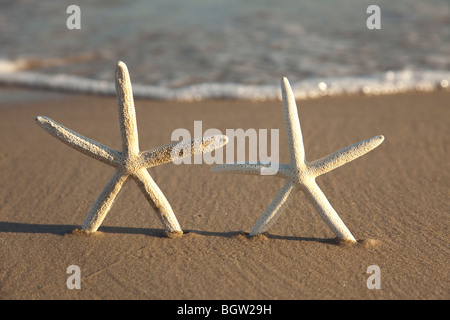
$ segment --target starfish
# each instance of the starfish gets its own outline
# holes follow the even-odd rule
[[[254,175],[267,174],[268,170],[272,170],[272,173],[287,180],[281,189],[253,227],[249,235],[253,236],[267,231],[286,206],[295,191],[302,190],[313,204],[321,217],[338,238],[352,242],[357,242],[353,236],[329,202],[315,180],[319,176],[343,165],[359,157],[372,150],[382,143],[385,138],[381,135],[356,143],[315,161],[311,162],[306,161],[302,135],[294,94],[287,79],[283,77],[281,86],[284,115],[288,140],[290,164],[277,164],[278,171],[273,172],[274,164],[270,166],[261,162],[251,163],[221,164],[210,169],[214,172],[225,172],[249,174]]]
[[[69,146],[89,156],[116,168],[115,173],[99,195],[82,226],[82,230],[90,232],[96,232],[103,221],[124,184],[129,178],[133,178],[150,204],[156,212],[168,232],[183,232],[168,201],[147,170],[149,168],[189,156],[212,151],[225,145],[228,141],[227,136],[217,135],[175,143],[142,152],[139,151],[138,135],[134,102],[130,78],[127,67],[123,62],[119,62],[115,71],[117,103],[122,144],[122,152],[117,151],[81,135],[44,116],[36,116],[36,121],[43,129]]]

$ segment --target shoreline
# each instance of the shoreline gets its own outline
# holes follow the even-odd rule
[[[413,71],[409,70],[399,70],[375,74],[367,76],[358,76],[319,78],[311,78],[293,83],[292,88],[297,100],[307,100],[325,97],[332,97],[362,95],[370,96],[389,95],[403,93],[450,91],[450,73],[446,71],[432,70]],[[274,81],[273,84],[257,85],[234,83],[196,83],[179,87],[171,87],[141,84],[137,83],[133,84],[133,91],[135,98],[163,101],[195,102],[207,100],[273,101],[281,99],[278,81]],[[13,87],[25,89],[39,89],[59,93],[75,93],[98,96],[115,96],[115,89],[113,81],[91,79],[62,74],[51,75],[29,72],[0,72],[0,87]]]

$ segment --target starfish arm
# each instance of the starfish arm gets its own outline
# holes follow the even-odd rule
[[[338,238],[356,242],[355,238],[353,236],[329,202],[325,195],[314,180],[315,179],[310,179],[305,185],[304,183],[302,189],[311,201],[321,217],[328,226],[334,233]]]
[[[165,227],[169,232],[183,232],[172,209],[168,201],[160,189],[146,169],[141,169],[133,175],[133,177],[143,193],[146,198],[150,204],[156,212],[161,221]]]
[[[147,151],[141,152],[142,163],[143,161],[142,167],[146,168],[182,159],[194,155],[211,152],[216,149],[220,148],[228,142],[228,137],[224,135],[215,135],[210,137],[192,139],[192,140],[178,142],[174,143]]]
[[[116,170],[115,174],[113,176],[104,188],[98,197],[93,206],[88,216],[82,226],[83,230],[91,232],[96,232],[102,223],[113,204],[123,185],[126,181],[129,175],[124,175],[120,170]]]
[[[131,81],[127,67],[124,62],[119,62],[116,69],[116,88],[117,104],[119,116],[120,129],[122,142],[122,154],[129,156],[136,156],[139,152],[138,135],[135,110]]]
[[[308,165],[310,169],[316,177],[339,167],[365,154],[374,149],[381,144],[384,140],[384,136],[380,135],[354,144],[333,153],[327,156],[312,162]]]
[[[44,116],[39,116],[35,119],[39,126],[40,126],[50,134],[57,138],[64,143],[73,148],[89,156],[112,166],[117,167],[122,157],[119,152],[83,136]]]
[[[287,134],[290,157],[290,162],[299,166],[303,166],[305,161],[305,154],[302,135],[298,113],[294,95],[291,87],[287,78],[284,77],[282,80],[282,97],[284,113],[284,118],[286,125]]]
[[[255,224],[252,229],[249,235],[253,236],[264,232],[268,230],[278,217],[285,207],[292,195],[296,188],[294,184],[291,180],[288,180],[277,194],[273,200],[260,217]]]
[[[268,175],[283,176],[280,169],[284,168],[282,164],[274,163],[268,163],[270,164],[258,162],[259,163],[252,163],[245,162],[241,163],[237,163],[216,165],[210,169],[211,172],[224,173],[237,173],[251,175]]]

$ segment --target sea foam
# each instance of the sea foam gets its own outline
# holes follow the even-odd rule
[[[403,70],[401,71],[390,71],[364,77],[336,77],[307,79],[291,84],[297,100],[311,99],[328,96],[353,95],[357,94],[370,95],[381,95],[411,92],[430,92],[438,90],[450,90],[450,71],[421,71]],[[136,98],[157,100],[180,101],[196,101],[212,99],[248,100],[252,101],[280,100],[281,96],[278,82],[274,79],[274,85],[251,85],[235,83],[202,83],[176,88],[139,84],[133,84],[133,91]],[[72,76],[63,74],[53,75],[29,72],[16,72],[14,66],[0,63],[0,84],[6,85],[57,91],[110,96],[115,95],[114,81],[97,80]]]

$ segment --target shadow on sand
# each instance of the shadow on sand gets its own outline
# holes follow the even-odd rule
[[[0,233],[18,233],[41,234],[53,234],[62,236],[69,233],[73,233],[75,230],[79,230],[80,226],[72,225],[48,224],[37,224],[8,222],[0,222]],[[268,234],[259,235],[254,237],[249,237],[247,232],[237,231],[217,232],[201,230],[184,230],[184,235],[195,234],[210,237],[221,237],[230,238],[238,236],[250,238],[261,237],[259,238],[282,240],[316,242],[330,244],[339,244],[336,238],[317,238]],[[105,234],[138,234],[161,238],[174,238],[168,235],[167,231],[163,229],[149,228],[123,227],[109,226],[103,226],[98,229],[99,231]]]

